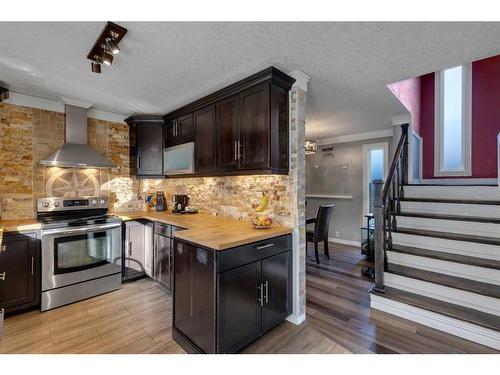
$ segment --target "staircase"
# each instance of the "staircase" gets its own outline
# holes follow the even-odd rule
[[[376,285],[371,295],[371,307],[496,349],[500,351],[500,186],[411,185],[394,183],[388,190],[385,203],[380,185],[379,191],[381,200],[379,216],[383,222],[378,238],[384,249],[376,249],[376,268],[383,270],[376,278]]]

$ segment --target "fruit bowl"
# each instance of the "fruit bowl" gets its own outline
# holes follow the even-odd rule
[[[262,213],[256,213],[252,216],[251,221],[254,227],[258,229],[265,229],[271,227],[272,223],[273,223],[274,215],[270,214]]]

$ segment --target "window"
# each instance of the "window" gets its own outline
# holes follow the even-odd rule
[[[466,176],[471,174],[470,168],[471,130],[471,82],[470,65],[462,65],[435,73],[435,176]]]
[[[375,180],[385,180],[388,172],[388,142],[382,142],[384,143],[368,144],[363,145],[363,166],[364,172],[363,183],[364,187],[363,192],[363,214],[372,213],[374,201],[374,186],[372,182]]]

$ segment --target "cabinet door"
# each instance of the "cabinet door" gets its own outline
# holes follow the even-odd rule
[[[139,273],[147,273],[151,274],[153,256],[152,231],[152,223],[144,223],[136,221],[130,221],[126,223],[125,256],[125,260],[124,264],[125,268],[125,277]]]
[[[163,174],[163,125],[162,121],[157,123],[137,123],[137,175],[148,176],[158,176]]]
[[[31,304],[35,303],[37,299],[37,275],[39,270],[37,252],[37,239],[30,235],[18,234],[4,236],[2,243],[3,249],[0,253],[0,273],[4,280],[0,279],[0,308],[5,308],[7,312],[11,311],[22,305],[26,307]]]
[[[161,285],[169,290],[171,289],[171,261],[172,257],[171,252],[171,244],[172,240],[170,238],[160,235],[155,235],[155,251],[154,270],[155,268],[154,276],[155,280]]]
[[[216,103],[216,117],[217,125],[218,147],[218,166],[220,170],[234,170],[239,168],[239,161],[237,157],[238,153],[237,146],[239,139],[239,96],[237,95]]]
[[[165,143],[166,147],[170,147],[174,145],[175,145],[174,128],[175,124],[175,120],[171,120],[173,121],[168,121],[165,126]]]
[[[260,336],[261,330],[261,262],[259,261],[235,269],[218,274],[218,353],[234,353],[239,351]]]
[[[194,113],[195,141],[195,173],[199,173],[214,172],[216,169],[216,140],[215,117],[215,106],[211,105]]]
[[[291,276],[292,265],[291,250],[283,253],[273,256],[262,261],[262,278],[264,297],[262,312],[262,332],[264,333],[275,326],[280,323],[290,315],[291,307]]]
[[[215,268],[213,251],[187,244],[175,240],[176,248],[174,254],[174,326],[185,335],[205,353],[215,353]]]
[[[241,169],[251,169],[268,168],[270,160],[270,150],[269,143],[270,129],[269,108],[270,104],[269,93],[269,82],[256,86],[245,91],[240,94],[241,112],[241,140],[242,144],[241,151]]]
[[[178,118],[178,128],[177,133],[178,131],[177,137],[180,138],[182,143],[191,141],[194,135],[193,119],[193,115],[192,114],[188,114]]]

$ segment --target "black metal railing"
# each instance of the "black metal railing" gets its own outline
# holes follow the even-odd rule
[[[408,184],[408,132],[409,124],[401,125],[402,133],[391,164],[385,183],[381,180],[377,180],[373,181],[375,192],[375,199],[373,211],[375,224],[374,242],[375,244],[375,282],[374,291],[381,293],[385,292],[384,278],[383,273],[387,264],[386,255],[386,250],[392,248],[392,232],[396,230],[397,226],[396,218],[401,210],[401,206],[400,202],[404,195],[404,186]]]

